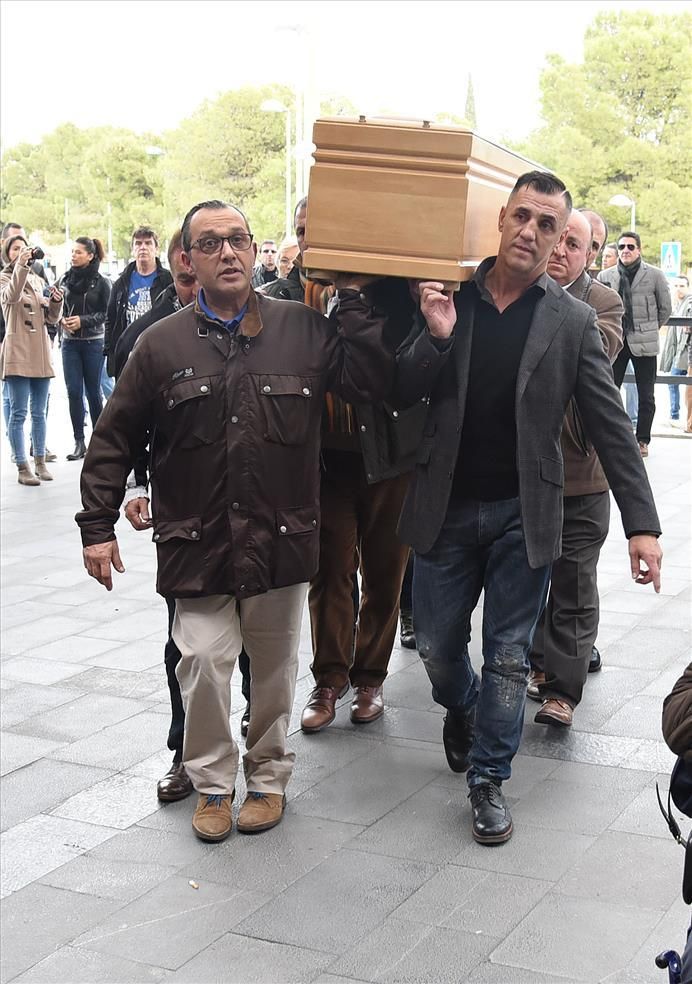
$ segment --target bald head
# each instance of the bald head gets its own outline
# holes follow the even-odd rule
[[[587,266],[587,259],[591,250],[592,234],[591,225],[584,214],[572,209],[563,236],[555,247],[548,263],[547,272],[560,286],[567,286],[579,278]]]
[[[583,208],[579,210],[591,225],[592,233],[591,245],[587,259],[586,268],[590,268],[595,262],[602,249],[607,241],[608,233],[607,224],[601,215],[591,210]]]

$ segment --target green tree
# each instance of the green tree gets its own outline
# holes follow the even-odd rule
[[[692,256],[691,162],[692,158],[692,61],[689,55],[692,44],[692,15],[688,12],[672,15],[658,15],[644,11],[599,14],[585,33],[583,63],[570,65],[557,55],[550,55],[541,77],[542,116],[545,123],[517,148],[523,153],[553,169],[567,183],[578,205],[587,205],[605,214],[614,235],[629,226],[629,211],[607,204],[613,195],[623,192],[637,203],[637,227],[647,259],[658,263],[661,240],[681,240],[686,260]]]
[[[464,115],[470,126],[475,129],[477,123],[473,85],[471,74],[469,73],[468,77],[466,98]]]

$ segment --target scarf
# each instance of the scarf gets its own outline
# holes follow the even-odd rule
[[[98,273],[100,263],[98,256],[94,255],[91,261],[84,267],[71,267],[66,273],[61,284],[71,293],[82,295],[86,293],[90,283]]]
[[[619,276],[619,285],[618,292],[623,302],[624,310],[622,324],[624,335],[630,334],[634,330],[634,326],[631,285],[633,280],[641,265],[641,258],[639,258],[633,263],[625,266],[619,259],[617,265]]]

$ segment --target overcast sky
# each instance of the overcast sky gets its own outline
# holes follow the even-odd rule
[[[226,0],[81,0],[3,0],[0,10],[0,135],[5,149],[21,141],[35,142],[64,121],[83,127],[110,124],[154,133],[173,127],[204,100],[230,88],[276,81],[291,84],[300,76],[315,96],[341,94],[350,98],[361,112],[426,118],[445,111],[463,115],[467,76],[473,77],[479,133],[493,139],[523,136],[539,123],[538,80],[547,53],[557,52],[570,61],[580,60],[584,30],[600,10],[649,9],[659,13],[692,9],[692,4],[670,0],[500,2],[413,0],[406,2],[367,0],[264,0],[233,2]]]

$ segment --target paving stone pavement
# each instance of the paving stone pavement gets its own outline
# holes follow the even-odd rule
[[[555,732],[532,723],[534,704],[528,706],[522,746],[506,789],[516,822],[510,843],[490,849],[473,843],[463,778],[447,771],[441,744],[441,716],[416,653],[395,648],[386,688],[387,714],[368,727],[350,725],[345,698],[333,727],[308,737],[299,732],[299,711],[311,685],[309,625],[304,621],[298,686],[290,742],[298,757],[284,821],[258,838],[234,834],[221,845],[202,844],[190,831],[193,800],[163,806],[156,801],[155,780],[167,770],[168,706],[163,661],[167,609],[154,590],[152,540],[121,523],[118,530],[126,571],[109,594],[83,572],[77,528],[79,464],[63,460],[71,445],[63,387],[58,379],[51,401],[49,443],[60,455],[53,484],[19,488],[5,443],[2,450],[2,916],[1,982],[76,984],[155,982],[344,984],[348,982],[546,984],[589,982],[640,984],[668,980],[652,963],[659,949],[683,947],[689,914],[680,897],[683,853],[669,837],[656,807],[655,782],[665,787],[673,759],[660,738],[661,701],[691,657],[690,519],[692,444],[659,424],[647,463],[664,528],[664,583],[660,596],[632,584],[617,509],[600,564],[602,673],[590,677],[571,732]],[[234,679],[232,723],[237,737],[243,702]],[[478,613],[471,653],[479,665]]]

